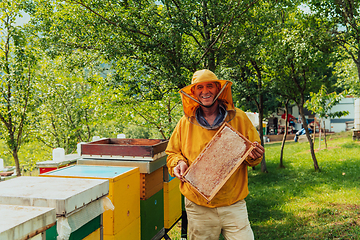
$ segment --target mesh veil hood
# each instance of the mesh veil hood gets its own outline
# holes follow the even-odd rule
[[[214,103],[217,99],[226,109],[231,119],[235,116],[235,110],[232,97],[231,88],[232,82],[227,80],[219,80],[214,73],[209,70],[206,69],[195,72],[192,78],[191,84],[183,88],[179,91],[182,101],[184,113],[187,118],[192,122],[194,121],[195,117],[195,111],[201,104],[193,93],[192,88],[197,84],[203,82],[217,82],[221,84],[221,89],[218,95],[214,99]]]

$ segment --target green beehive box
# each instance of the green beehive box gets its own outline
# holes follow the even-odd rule
[[[140,207],[141,229],[141,240],[157,239],[161,239],[165,232],[164,225],[164,198],[163,189],[158,192],[146,200],[140,200]]]
[[[69,240],[73,240],[84,239],[88,236],[93,232],[97,230],[101,225],[101,216],[98,216],[91,220],[87,223],[81,227],[77,230],[71,233]],[[46,231],[46,240],[57,240],[58,234],[56,229],[57,225],[54,225],[53,227],[47,230]]]

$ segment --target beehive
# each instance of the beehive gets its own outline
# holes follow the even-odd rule
[[[149,198],[158,192],[163,188],[163,166],[155,171],[149,174],[147,173],[140,173],[140,198],[141,200],[145,200]]]
[[[114,235],[106,235],[104,236],[104,240],[120,240],[124,239],[129,240],[139,240],[141,239],[140,234],[141,236],[140,230],[141,226],[140,217],[135,220],[129,225],[124,228]]]
[[[139,222],[140,214],[140,202],[139,177],[140,173],[138,168],[130,167],[102,166],[97,166],[75,165],[40,175],[40,176],[45,177],[83,178],[98,179],[107,179],[109,182],[109,198],[115,207],[114,210],[108,210],[103,213],[104,231],[104,239],[121,239],[122,235],[117,234],[130,225],[134,225],[133,222]]]
[[[42,239],[42,237],[46,237],[46,230],[50,228],[56,224],[56,213],[54,208],[41,207],[25,206],[21,206],[0,204],[0,239],[26,239],[30,238],[37,239]]]
[[[141,160],[137,161],[122,159],[94,159],[84,158],[78,159],[77,164],[80,165],[86,165],[107,166],[120,166],[131,167],[135,167],[139,168],[140,173],[147,173],[149,174],[166,165],[166,162],[167,156],[164,156],[160,158],[153,161],[148,161],[144,160],[140,161]]]
[[[61,178],[29,177],[22,176],[4,182],[0,184],[0,204],[7,204],[25,206],[34,206],[55,208],[57,220],[57,224],[46,231],[46,239],[54,239],[57,235],[62,236],[70,234],[70,239],[82,239],[93,232],[102,227],[101,220],[103,209],[102,201],[109,194],[109,184],[107,180],[95,179],[77,179],[77,180]],[[60,219],[62,223],[67,223],[70,228],[64,228],[65,224],[59,224]],[[49,232],[54,232],[53,237]],[[79,234],[83,237],[78,238]]]
[[[181,193],[179,187],[180,180],[177,178],[171,178],[173,179],[168,182],[164,182],[164,187],[163,185],[164,193],[164,228],[169,229],[178,221],[182,214],[182,198]]]
[[[81,155],[83,158],[104,159],[119,159],[139,161],[144,160],[153,161],[162,157],[165,156],[165,150],[168,144],[168,140],[158,139],[126,139],[109,138],[87,143],[81,145]]]
[[[161,239],[157,237],[163,236],[165,232],[164,225],[164,196],[163,189],[162,189],[146,200],[140,200],[140,207],[141,229],[141,240],[156,239]]]
[[[68,154],[70,155],[65,155],[65,159],[60,161],[58,161],[50,160],[41,162],[37,162],[36,165],[39,170],[39,174],[41,174],[58,169],[72,165],[76,164],[76,162],[79,158],[78,154]]]

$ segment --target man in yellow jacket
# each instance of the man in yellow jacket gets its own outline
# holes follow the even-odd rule
[[[170,139],[166,151],[168,155],[167,164],[170,174],[181,180],[180,191],[185,197],[185,205],[188,218],[188,236],[190,240],[218,240],[220,233],[227,239],[255,239],[249,223],[246,205],[244,198],[248,195],[248,178],[247,167],[260,164],[265,149],[261,146],[258,133],[244,112],[234,106],[231,91],[231,82],[226,80],[219,80],[214,73],[205,69],[194,73],[191,85],[187,86],[180,90],[184,111],[184,115],[178,123]],[[210,202],[203,197],[187,183],[183,181],[182,175],[193,162],[225,121],[239,132],[254,143],[255,148]]]

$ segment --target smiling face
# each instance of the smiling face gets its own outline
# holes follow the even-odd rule
[[[201,103],[205,106],[210,106],[213,102],[214,98],[216,97],[220,90],[219,85],[214,82],[203,82],[195,85],[193,90],[194,94]]]

